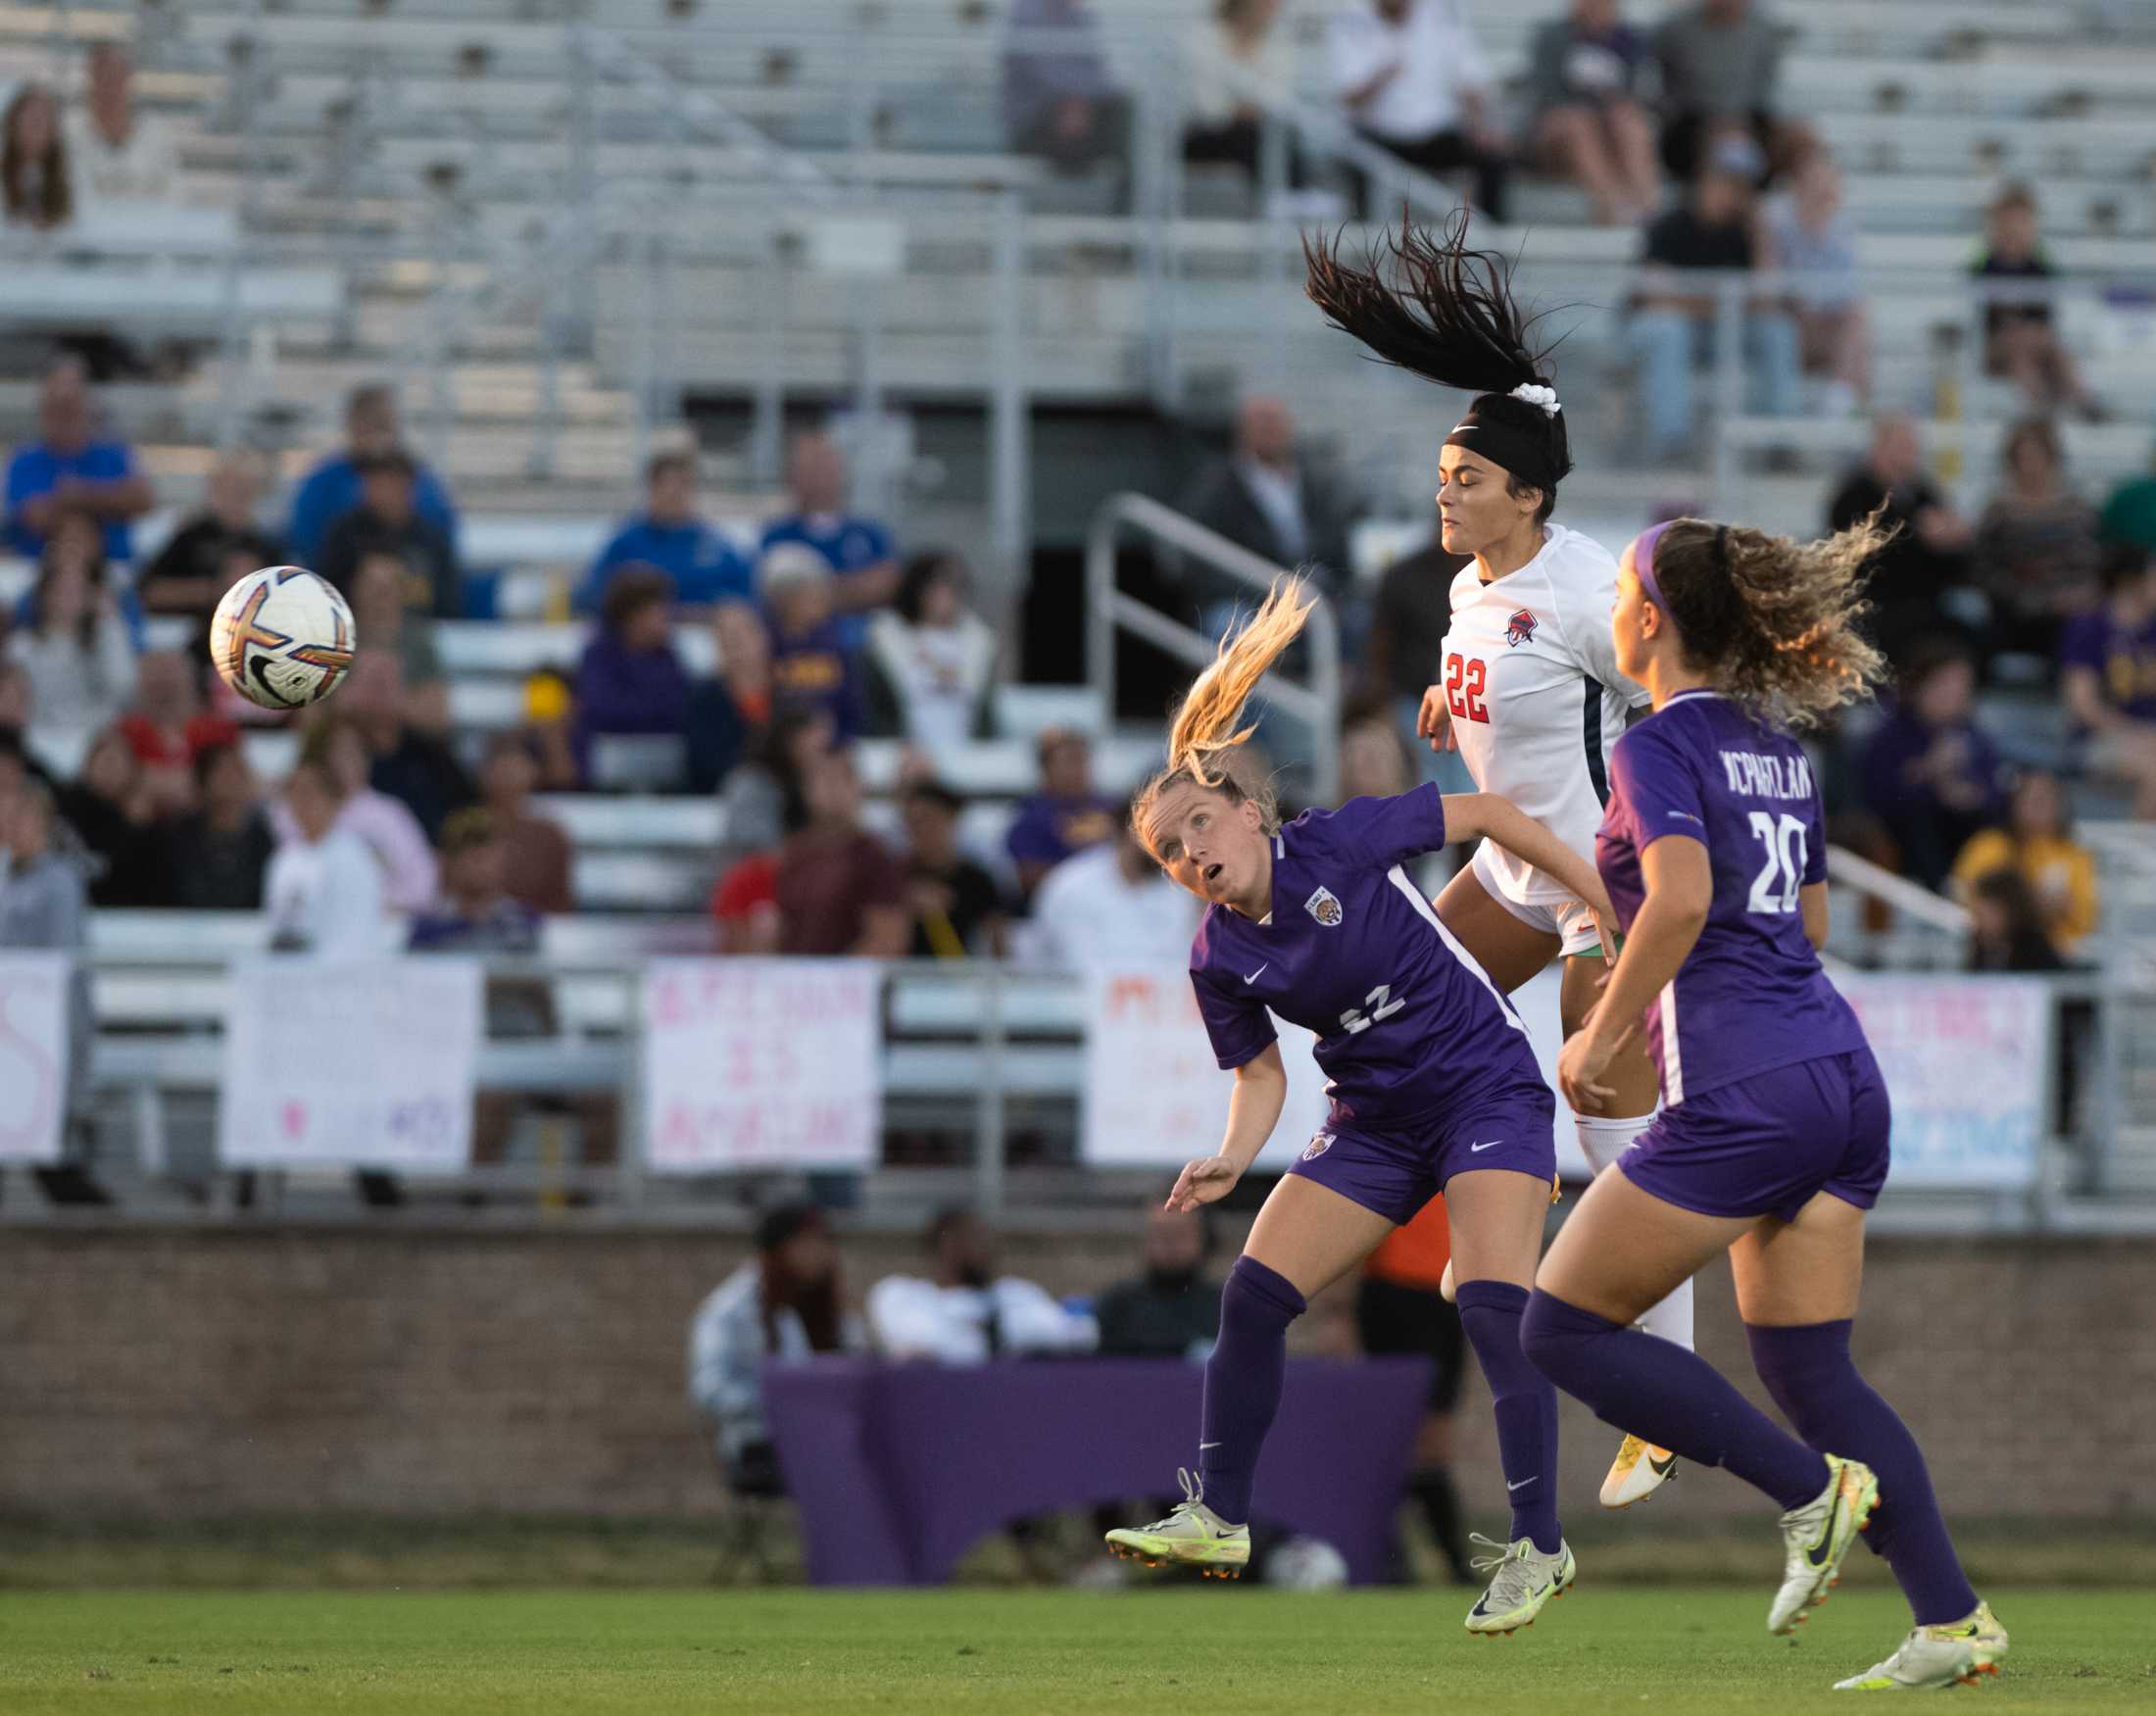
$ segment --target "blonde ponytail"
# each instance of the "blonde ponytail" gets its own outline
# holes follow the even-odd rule
[[[1168,788],[1186,781],[1206,789],[1226,791],[1232,799],[1257,801],[1270,822],[1275,819],[1269,784],[1240,780],[1235,764],[1239,751],[1255,731],[1254,725],[1238,726],[1250,697],[1277,660],[1298,636],[1316,599],[1306,597],[1302,578],[1293,575],[1277,580],[1253,617],[1239,631],[1223,639],[1215,661],[1193,683],[1176,711],[1170,731],[1166,769],[1146,784],[1133,803],[1133,829],[1142,830],[1153,805]]]

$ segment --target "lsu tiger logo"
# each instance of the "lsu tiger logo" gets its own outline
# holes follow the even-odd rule
[[[1532,611],[1523,608],[1510,614],[1506,629],[1505,636],[1508,647],[1515,647],[1534,638],[1538,625],[1537,619]]]
[[[1305,908],[1320,926],[1330,928],[1339,926],[1343,920],[1344,910],[1342,904],[1328,889],[1320,886],[1305,903]]]

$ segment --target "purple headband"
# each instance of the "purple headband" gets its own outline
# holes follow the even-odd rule
[[[1653,564],[1654,553],[1657,541],[1673,520],[1666,520],[1651,526],[1637,537],[1633,545],[1635,571],[1644,595],[1667,614],[1669,610],[1654,575]]]

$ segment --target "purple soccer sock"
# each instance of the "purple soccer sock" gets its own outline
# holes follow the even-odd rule
[[[1849,1354],[1850,1320],[1792,1327],[1746,1326],[1755,1371],[1800,1435],[1816,1448],[1864,1461],[1876,1474],[1882,1495],[1866,1540],[1884,1557],[1911,1604],[1918,1626],[1953,1622],[1973,1612],[1978,1600],[1955,1552],[1935,1496],[1926,1462],[1912,1434],[1887,1402],[1871,1388],[1856,1369]]]
[[[1521,1338],[1529,1358],[1557,1386],[1589,1405],[1605,1422],[1703,1465],[1724,1467],[1772,1497],[1785,1512],[1814,1500],[1829,1481],[1822,1454],[1795,1439],[1753,1406],[1703,1358],[1676,1344],[1624,1327],[1537,1290],[1526,1313]]]
[[[1249,1523],[1255,1463],[1279,1405],[1284,1380],[1286,1336],[1289,1325],[1307,1308],[1303,1296],[1282,1276],[1247,1254],[1234,1263],[1222,1291],[1218,1338],[1205,1366],[1199,1466],[1205,1502],[1221,1520],[1234,1524]]]
[[[1529,1537],[1539,1551],[1554,1554],[1562,1543],[1555,1494],[1557,1447],[1555,1391],[1526,1358],[1521,1346],[1522,1315],[1529,1301],[1528,1291],[1511,1283],[1483,1279],[1458,1284],[1454,1302],[1493,1395],[1500,1453],[1512,1512],[1511,1541]]]

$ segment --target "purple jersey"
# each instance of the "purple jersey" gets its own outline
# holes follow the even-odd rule
[[[1357,798],[1335,811],[1306,811],[1274,836],[1272,913],[1256,923],[1218,904],[1207,908],[1194,941],[1191,970],[1199,1005],[1222,1068],[1243,1066],[1277,1039],[1267,1008],[1316,1034],[1315,1054],[1340,1118],[1368,1124],[1422,1119],[1497,1077],[1541,1079],[1524,1025],[1472,957],[1451,936],[1400,864],[1446,844],[1443,799],[1433,784],[1395,798]]]
[[[1641,855],[1663,835],[1684,835],[1705,845],[1712,865],[1713,901],[1699,938],[1644,1021],[1667,1105],[1773,1068],[1866,1048],[1856,1016],[1826,976],[1803,929],[1798,889],[1827,877],[1823,810],[1808,760],[1793,738],[1759,724],[1720,693],[1684,692],[1619,739],[1611,758],[1612,796],[1596,843],[1597,865],[1623,928],[1629,930],[1645,900]]]

